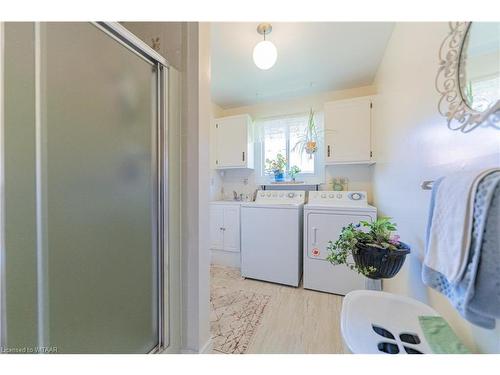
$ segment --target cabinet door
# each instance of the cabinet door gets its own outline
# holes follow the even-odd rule
[[[245,167],[248,156],[247,153],[247,143],[248,145],[247,132],[247,118],[244,116],[240,116],[222,119],[217,119],[215,124],[216,128],[216,168],[239,167]]]
[[[232,207],[224,207],[224,250],[236,252],[240,252],[240,211],[239,207],[236,206]]]
[[[224,220],[223,213],[224,211],[222,206],[212,205],[210,207],[210,248],[215,249],[223,249],[223,232]]]
[[[370,160],[371,142],[371,101],[368,99],[358,99],[350,101],[333,102],[325,104],[325,147],[326,163],[345,162],[353,162],[366,161]]]

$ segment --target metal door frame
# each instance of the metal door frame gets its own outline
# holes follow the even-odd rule
[[[168,211],[169,207],[168,196],[168,96],[168,74],[170,65],[167,60],[155,51],[140,39],[117,22],[91,22],[91,24],[99,29],[134,53],[147,61],[154,67],[156,75],[157,112],[156,125],[153,130],[156,146],[154,152],[154,180],[154,205],[156,209],[154,221],[154,240],[157,251],[158,267],[158,283],[157,287],[158,309],[158,343],[149,353],[158,353],[168,348],[170,344],[170,309],[168,287],[169,264],[168,249]],[[3,136],[4,125],[3,120],[4,82],[4,23],[0,21],[0,346],[5,343],[6,337],[4,276],[5,276],[4,254],[5,222],[5,199],[4,184],[5,178],[3,166],[4,144],[5,140]],[[34,23],[35,39],[40,37],[40,22]],[[40,64],[35,60],[35,65]]]
[[[156,74],[157,114],[155,134],[156,142],[156,175],[155,198],[154,202],[156,209],[155,231],[156,235],[156,247],[158,251],[158,286],[158,345],[149,353],[158,353],[169,347],[170,341],[169,313],[170,305],[168,301],[168,276],[169,272],[168,251],[168,151],[168,104],[167,100],[168,76],[169,65],[167,60],[144,42],[117,22],[93,22],[91,23],[121,44],[155,66]]]

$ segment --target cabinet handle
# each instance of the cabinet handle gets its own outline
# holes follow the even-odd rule
[[[312,244],[315,245],[316,245],[317,241],[317,228],[314,227],[313,230],[313,240]]]
[[[329,144],[327,147],[327,156],[330,157],[331,155],[331,148]]]
[[[242,152],[242,161],[245,161],[245,152]]]

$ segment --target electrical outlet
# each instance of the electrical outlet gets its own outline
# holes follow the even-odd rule
[[[344,191],[348,190],[348,179],[345,177],[336,177],[332,179],[332,190],[337,191]]]

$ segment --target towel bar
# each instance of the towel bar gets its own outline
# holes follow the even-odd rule
[[[432,188],[434,181],[432,180],[425,180],[427,181],[423,181],[420,186],[421,186],[421,189],[426,190],[432,190]]]

